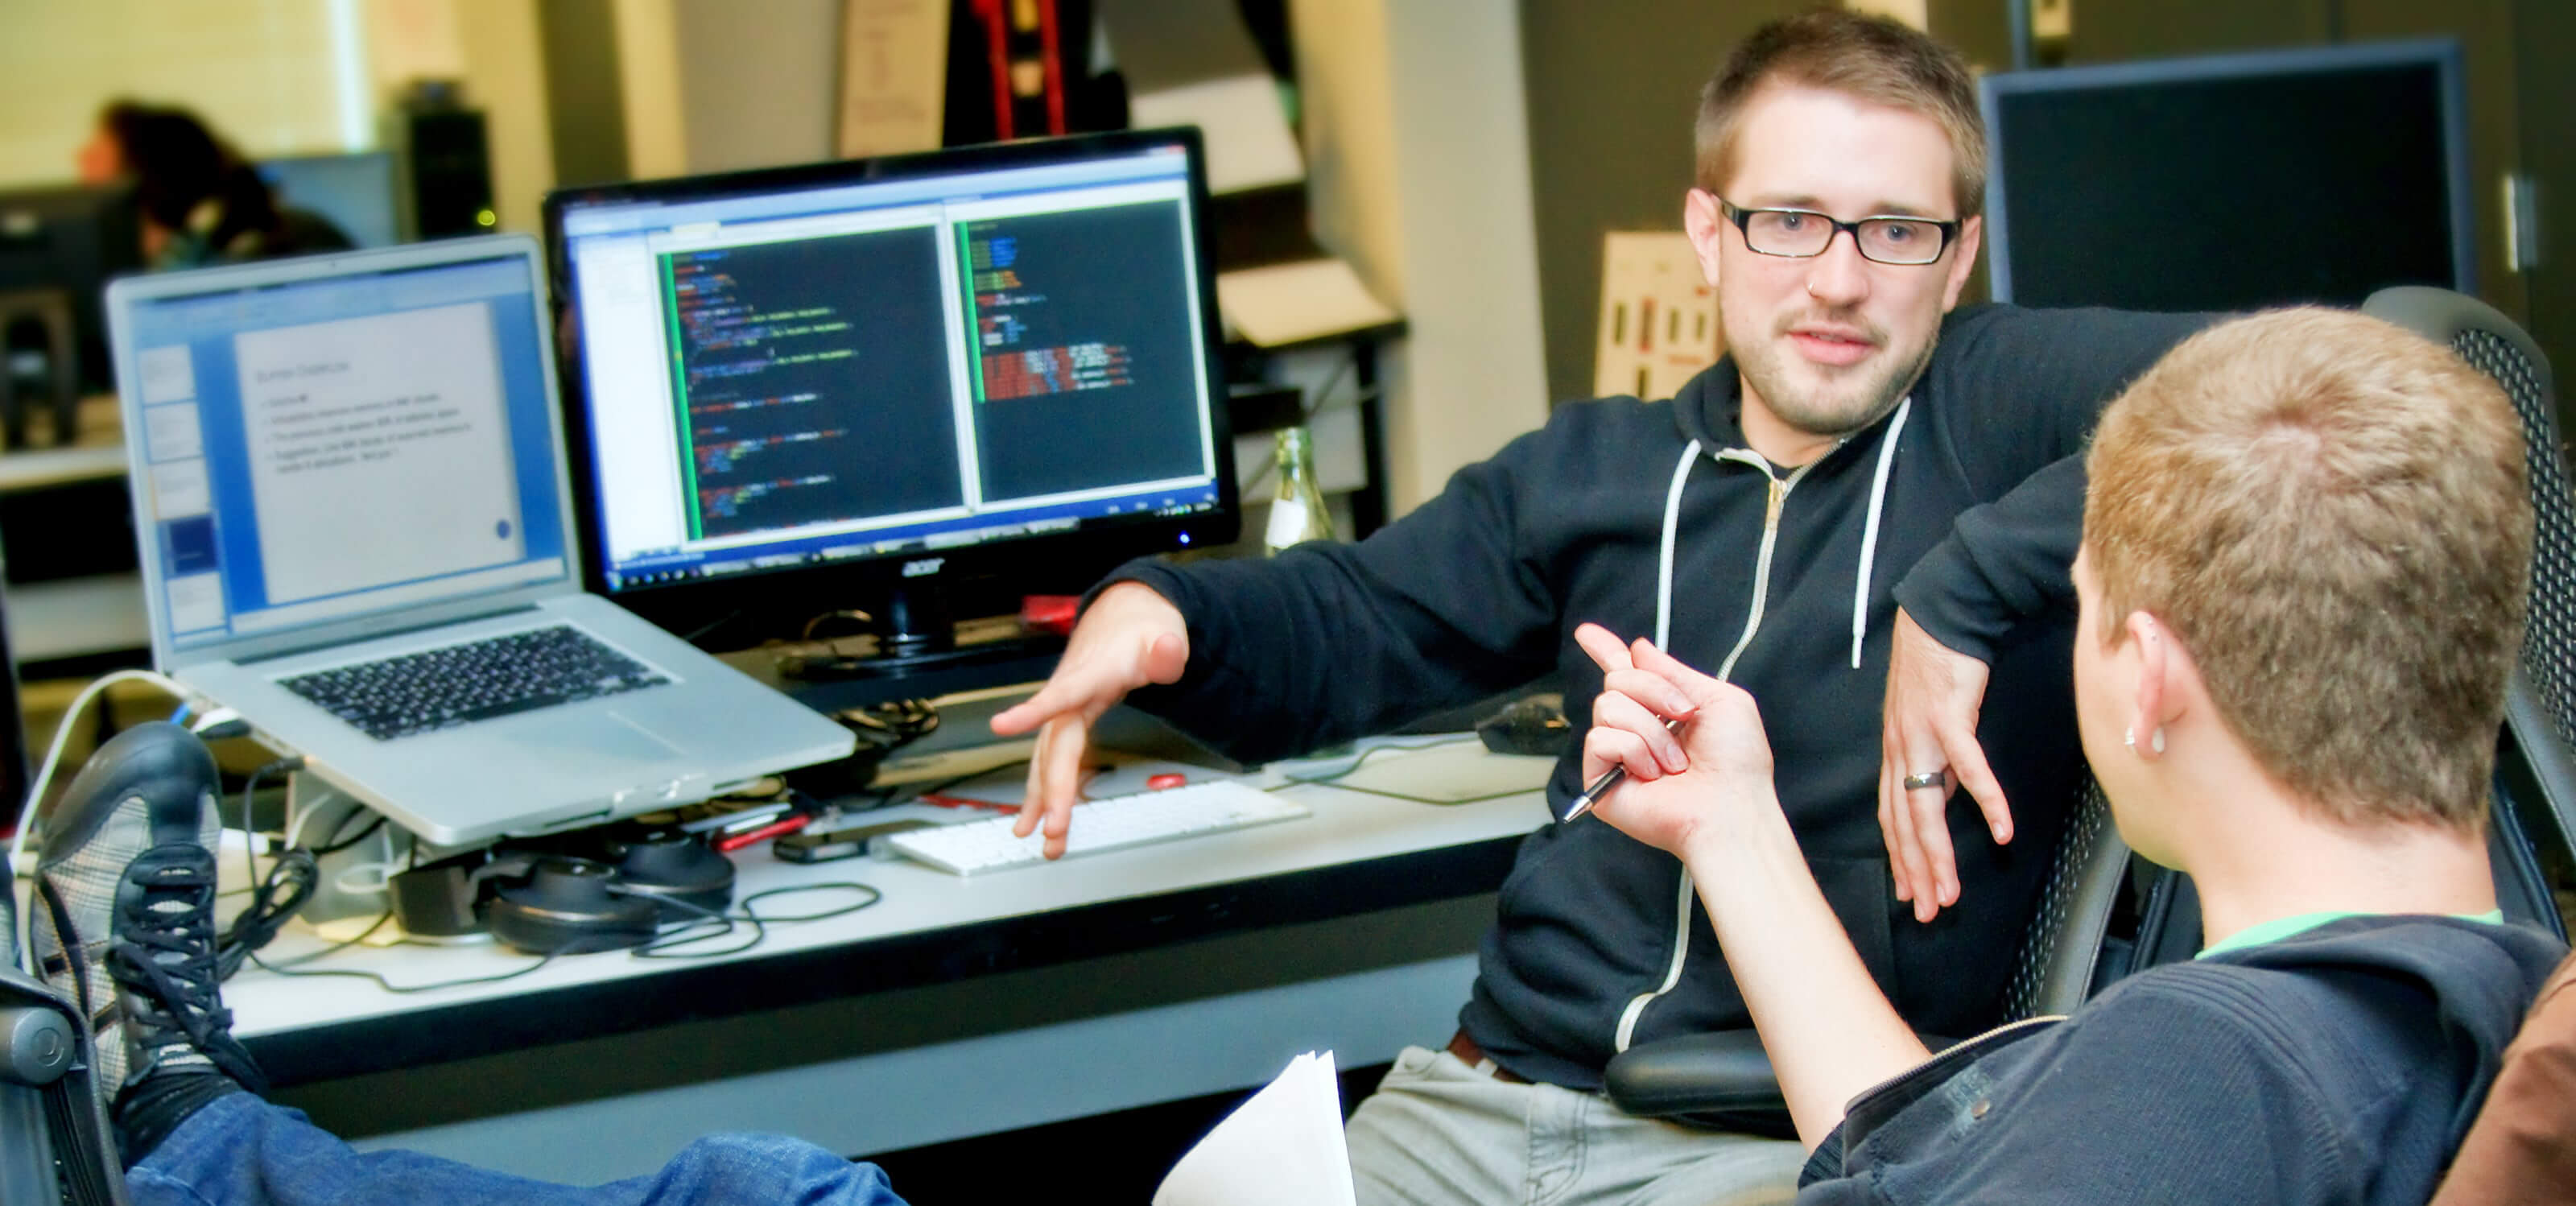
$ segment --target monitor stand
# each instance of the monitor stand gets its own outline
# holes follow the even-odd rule
[[[806,657],[778,668],[790,693],[802,698],[815,695],[839,699],[845,697],[917,698],[1046,678],[1066,641],[1055,635],[1030,635],[961,643],[957,639],[955,616],[947,592],[935,578],[902,580],[872,613],[876,652],[871,655]],[[813,689],[825,684],[846,684],[854,690]]]

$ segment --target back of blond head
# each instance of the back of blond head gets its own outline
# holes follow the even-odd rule
[[[2090,453],[2085,539],[2102,591],[2101,638],[2117,645],[2125,616],[2140,609],[2158,617],[2193,655],[2221,718],[2272,776],[2340,822],[2433,823],[2474,833],[2483,822],[2506,682],[2521,642],[2533,524],[2520,426],[2501,389],[2442,347],[2393,325],[2346,311],[2295,308],[2224,322],[2179,345],[2107,410]]]

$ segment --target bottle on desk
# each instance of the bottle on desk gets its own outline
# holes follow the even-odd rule
[[[1265,553],[1272,555],[1301,542],[1337,539],[1315,469],[1311,433],[1305,425],[1280,429],[1276,434],[1276,489],[1264,537]]]

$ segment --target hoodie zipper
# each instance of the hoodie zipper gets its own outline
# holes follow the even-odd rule
[[[1766,459],[1746,449],[1729,449],[1713,454],[1716,459],[1748,464],[1761,472],[1767,481],[1766,515],[1746,625],[1715,676],[1721,681],[1730,681],[1732,670],[1760,629],[1767,604],[1768,582],[1780,522],[1789,493],[1823,457],[1806,463],[1784,477],[1776,475]],[[1665,976],[1657,988],[1633,998],[1622,1012],[1614,1038],[1614,1051],[1623,1052],[1629,1048],[1635,1028],[1647,1006],[1676,987],[1689,952],[1694,884],[1686,867],[1678,875],[1675,934]]]

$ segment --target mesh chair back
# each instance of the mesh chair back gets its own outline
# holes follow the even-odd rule
[[[2121,951],[2105,944],[2118,894],[2124,889],[2131,855],[2111,820],[2108,803],[2097,783],[2087,774],[2075,810],[2061,836],[2005,997],[2007,1021],[2070,1012],[2090,995],[2098,979],[2115,978],[2122,968],[2105,968],[2105,962],[2125,963]]]
[[[2576,743],[2576,493],[2572,493],[2566,454],[2557,420],[2551,368],[2537,346],[2511,319],[2476,299],[2443,289],[2409,286],[2381,290],[2365,301],[2363,312],[2394,322],[2451,346],[2466,362],[2502,384],[2523,423],[2536,519],[2530,606],[2521,666],[2562,742]]]

